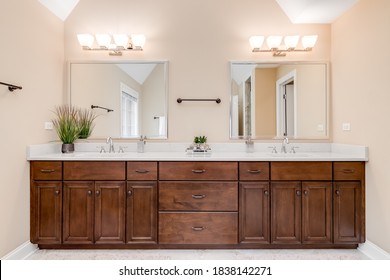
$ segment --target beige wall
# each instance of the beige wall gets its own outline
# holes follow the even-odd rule
[[[369,149],[369,161],[366,167],[366,215],[367,239],[390,253],[390,185],[389,164],[390,152],[389,145],[390,133],[389,126],[390,112],[389,108],[390,100],[390,92],[387,83],[389,76],[390,55],[387,49],[390,44],[388,29],[390,25],[390,0],[360,0],[355,6],[332,25],[332,96],[333,138],[334,142],[367,145]],[[341,130],[343,121],[351,123],[351,131],[347,132]]]
[[[0,168],[0,258],[25,242],[29,240],[29,166],[26,160],[26,146],[30,144],[44,143],[57,138],[54,132],[44,130],[44,122],[52,119],[54,106],[63,102],[63,66],[64,54],[63,23],[37,1],[14,0],[10,1],[0,1],[0,64],[0,81],[19,85],[24,88],[20,91],[9,92],[6,86],[0,86],[0,120],[1,128],[0,145],[1,149]]]
[[[207,135],[210,142],[229,141],[229,123],[230,77],[229,60],[257,60],[268,61],[284,59],[307,60],[330,60],[330,25],[293,25],[274,0],[255,1],[251,0],[230,1],[222,0],[167,0],[163,1],[147,0],[142,1],[128,0],[98,1],[94,0],[82,0],[65,22],[65,54],[67,60],[116,60],[142,60],[165,59],[169,60],[169,94],[168,133],[169,141],[192,141],[194,135]],[[147,39],[144,52],[126,53],[121,57],[110,57],[105,53],[88,52],[82,51],[77,41],[76,33],[144,33]],[[248,38],[255,34],[282,34],[319,35],[318,43],[313,52],[289,54],[286,58],[274,58],[268,53],[251,53]],[[175,99],[180,98],[221,98],[223,103],[186,103],[178,104]]]

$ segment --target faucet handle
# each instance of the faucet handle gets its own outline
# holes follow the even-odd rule
[[[124,153],[124,147],[120,146],[119,145],[118,153]]]
[[[268,148],[272,149],[271,153],[275,153],[276,154],[277,153],[276,146],[272,146],[268,147]]]
[[[106,153],[104,146],[97,146],[97,148],[100,148],[100,153]]]
[[[290,152],[291,153],[296,153],[296,149],[300,149],[299,148],[298,146],[292,146]]]

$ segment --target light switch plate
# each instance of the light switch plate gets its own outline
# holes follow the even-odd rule
[[[53,130],[54,127],[53,122],[47,121],[49,122],[45,122],[44,125],[44,129],[47,130]]]
[[[342,126],[342,130],[345,131],[350,131],[351,130],[351,126],[350,123],[343,123]]]

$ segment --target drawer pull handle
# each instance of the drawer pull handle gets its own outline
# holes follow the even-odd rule
[[[192,198],[197,199],[201,199],[206,198],[206,195],[192,195]]]
[[[142,173],[140,174],[148,173],[151,171],[144,169],[138,169],[134,171],[137,173]]]
[[[248,173],[256,174],[261,173],[261,170],[247,170]]]
[[[207,171],[204,169],[193,169],[192,172],[195,173],[204,173]]]
[[[55,169],[41,169],[40,172],[45,173],[51,173],[55,172]]]
[[[356,171],[353,169],[344,169],[340,172],[347,173],[353,173]]]
[[[202,231],[208,229],[205,227],[192,227],[192,230],[195,231]]]

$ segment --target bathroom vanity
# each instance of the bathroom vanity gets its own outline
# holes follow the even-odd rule
[[[152,153],[148,154],[126,153],[115,157],[83,154],[77,152],[73,155],[50,154],[42,156],[33,155],[29,157],[31,174],[31,242],[42,248],[179,248],[354,248],[365,241],[365,158],[345,155],[332,152],[321,153],[308,157],[271,155],[266,153],[247,153],[243,152],[215,153],[211,156],[189,156],[184,153]]]

